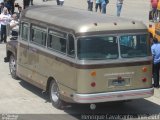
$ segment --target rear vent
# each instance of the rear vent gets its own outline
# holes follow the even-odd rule
[[[95,23],[93,24],[96,26],[99,24]]]
[[[114,25],[117,25],[116,21],[115,23],[114,21]]]
[[[135,21],[132,21],[132,24],[135,24]]]

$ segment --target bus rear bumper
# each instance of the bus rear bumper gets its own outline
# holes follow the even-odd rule
[[[88,94],[74,94],[73,96],[73,100],[78,103],[96,103],[105,102],[114,101],[127,100],[136,99],[149,97],[153,95],[154,93],[154,88],[147,88],[149,89],[144,89],[132,90],[122,91],[110,92],[104,93]]]

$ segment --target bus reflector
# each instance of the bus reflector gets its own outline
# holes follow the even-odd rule
[[[142,78],[142,81],[145,82],[148,80],[146,78]]]
[[[142,70],[143,72],[147,72],[147,68],[145,67],[143,67]]]
[[[135,24],[135,21],[132,21],[132,24]]]
[[[93,81],[91,84],[92,87],[95,87],[96,85],[95,81],[94,83]]]
[[[117,25],[116,21],[115,23],[114,21],[114,25]]]
[[[97,76],[96,75],[96,71],[93,71],[89,74],[93,77]]]
[[[96,26],[99,24],[95,23],[93,24]]]

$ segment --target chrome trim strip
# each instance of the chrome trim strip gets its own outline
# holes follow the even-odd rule
[[[108,92],[104,93],[90,94],[76,94],[76,92],[73,96],[73,100],[78,103],[95,103],[104,102],[113,101],[128,100],[133,99],[144,98],[152,96],[154,93],[154,88],[147,88],[149,89],[145,89],[131,90],[124,91]]]

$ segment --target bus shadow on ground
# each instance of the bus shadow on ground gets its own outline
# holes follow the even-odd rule
[[[34,94],[45,100],[47,101],[45,102],[49,102],[49,95],[46,93],[42,91],[43,90],[39,88],[23,80],[19,79],[20,80],[19,84],[24,88],[28,90]]]
[[[97,120],[97,118],[98,116],[100,120],[114,119],[118,120],[119,119],[128,119],[132,118],[137,119],[144,119],[144,120],[152,117],[153,118],[159,119],[160,117],[160,106],[148,100],[144,99],[135,99],[137,100],[125,101],[127,102],[122,101],[118,102],[112,102],[100,103],[96,104],[96,108],[93,110],[91,110],[90,105],[91,104],[68,104],[65,106],[63,111],[70,115],[76,119],[85,120],[95,120],[93,119]],[[49,102],[49,99],[48,94],[42,94],[42,90],[34,86],[29,83],[22,80],[19,81],[20,85],[43,99],[47,102]]]

